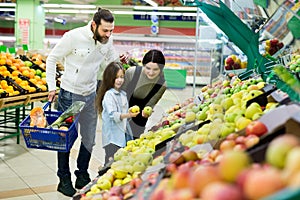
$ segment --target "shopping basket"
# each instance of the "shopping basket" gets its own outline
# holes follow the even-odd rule
[[[29,115],[21,122],[19,126],[25,141],[27,148],[33,148],[38,149],[51,150],[63,152],[68,152],[71,148],[78,136],[77,128],[79,115],[78,113],[75,117],[74,121],[71,125],[68,130],[64,130],[49,128],[44,128],[34,127],[30,126],[30,117]],[[51,111],[50,106],[50,101],[43,106],[46,119],[48,124],[52,124],[63,112],[57,111]],[[46,109],[49,107],[47,111]]]

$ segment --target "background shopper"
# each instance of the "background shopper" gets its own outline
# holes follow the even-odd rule
[[[141,111],[139,115],[131,120],[130,119],[130,124],[133,134],[134,138],[139,138],[140,134],[144,132],[147,121],[150,116],[145,114],[142,110],[145,106],[149,106],[153,108],[161,98],[164,93],[166,89],[166,84],[163,71],[165,64],[165,58],[163,54],[160,50],[152,49],[147,52],[144,56],[142,60],[142,66],[130,67],[126,70],[125,75],[125,81],[122,87],[127,93],[129,103],[129,107],[136,105],[140,106]]]

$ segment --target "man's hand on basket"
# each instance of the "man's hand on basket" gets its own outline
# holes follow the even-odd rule
[[[52,90],[54,91],[50,91],[48,95],[48,101],[50,102],[54,102],[56,99],[56,90]]]

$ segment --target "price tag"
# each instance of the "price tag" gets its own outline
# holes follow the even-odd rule
[[[271,95],[277,102],[281,102],[289,100],[289,96],[288,94],[284,92],[279,89],[271,93]]]

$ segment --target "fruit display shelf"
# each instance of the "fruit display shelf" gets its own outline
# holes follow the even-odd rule
[[[25,118],[27,113],[26,113],[28,109],[31,110],[34,102],[40,102],[47,101],[48,99],[48,92],[40,92],[36,93],[32,93],[30,95],[29,93],[22,95],[0,98],[0,115],[2,120],[0,120],[0,134],[1,132],[0,140],[3,140],[14,137],[17,137],[17,142],[19,145],[20,137],[19,139],[20,135],[19,123]],[[58,93],[60,91],[57,91],[57,95]]]
[[[166,196],[171,195],[170,199],[174,198],[173,193],[179,198],[184,194],[193,199],[199,198],[200,194],[195,195],[189,191],[195,186],[198,180],[205,180],[210,177],[210,173],[203,172],[202,177],[191,181],[195,184],[188,183],[187,177],[191,177],[197,167],[199,170],[208,166],[221,169],[225,165],[222,177],[214,177],[221,181],[233,181],[236,177],[230,170],[235,170],[235,166],[250,166],[247,162],[239,164],[240,160],[248,160],[253,162],[253,168],[257,166],[266,169],[266,153],[269,145],[274,139],[286,133],[300,132],[299,122],[296,122],[295,130],[291,130],[290,126],[282,130],[281,125],[286,125],[287,120],[300,110],[299,105],[291,101],[283,101],[277,102],[271,95],[279,90],[275,85],[268,84],[258,77],[242,81],[238,79],[220,80],[201,88],[200,94],[168,109],[160,121],[147,132],[143,133],[140,138],[129,142],[120,152],[115,154],[116,158],[113,163],[100,171],[96,181],[90,184],[80,195],[80,199],[84,199],[118,196],[122,199],[156,199],[159,192]],[[150,163],[147,157],[147,166],[142,165],[140,160],[132,160],[139,151],[153,154]],[[238,153],[234,153],[239,158],[227,164],[220,164],[226,152],[230,150]],[[143,180],[139,188],[132,188],[135,177]],[[108,176],[111,183],[106,183],[107,191],[103,189],[103,179]],[[139,171],[133,170],[133,165],[139,162]],[[280,187],[267,195],[271,195],[284,188]],[[274,175],[268,172],[264,171],[269,177]],[[112,179],[112,173],[119,177]],[[176,187],[169,191],[172,186]]]

